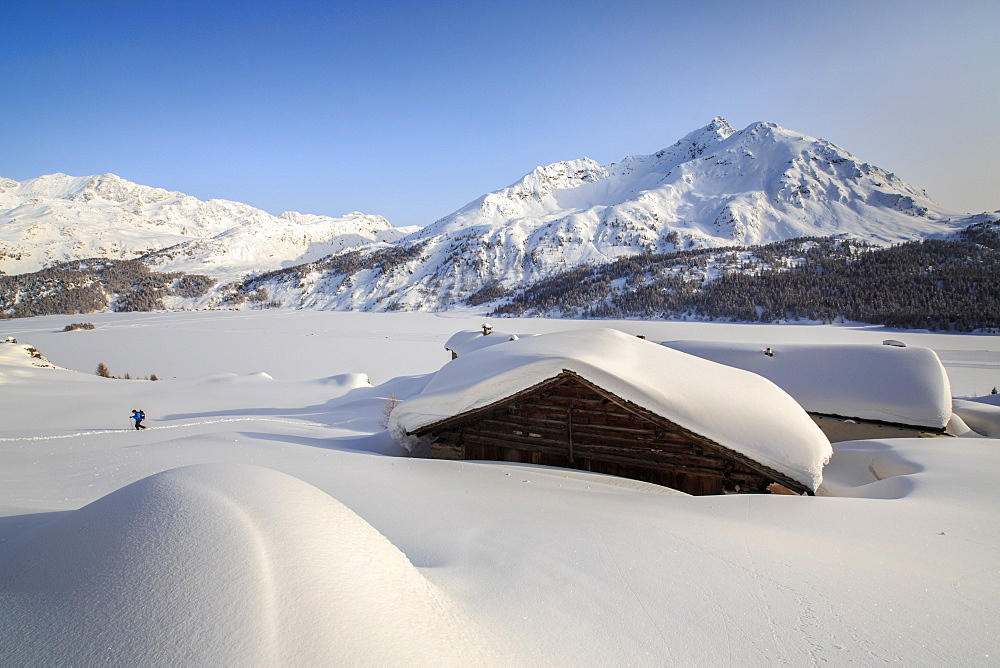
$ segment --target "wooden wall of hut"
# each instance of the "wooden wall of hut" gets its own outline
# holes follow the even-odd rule
[[[584,470],[650,482],[696,495],[731,493],[764,492],[771,483],[777,482],[800,492],[806,491],[802,486],[770,471],[763,471],[744,456],[722,447],[661,417],[645,411],[570,375],[555,384],[519,396],[487,413],[479,413],[466,420],[450,420],[443,429],[431,432],[436,439],[431,448],[431,456],[437,458],[520,462]]]

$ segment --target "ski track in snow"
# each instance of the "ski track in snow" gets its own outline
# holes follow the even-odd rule
[[[290,424],[301,426],[327,428],[347,423],[325,424],[281,419],[252,417],[230,418],[203,421],[181,424],[156,426],[155,430],[175,429],[223,423],[242,422],[264,422]],[[125,429],[98,430],[51,436],[17,437],[0,438],[0,442],[41,441],[76,438],[96,435],[138,431],[133,428]]]
[[[592,517],[588,520],[593,542],[605,573],[618,582],[628,591],[631,597],[642,611],[652,628],[656,630],[656,638],[663,638],[665,634],[663,629],[656,616],[646,604],[622,569],[620,555],[616,554],[597,522]],[[665,666],[673,663],[669,644],[659,641],[659,646]]]
[[[753,598],[764,613],[764,618],[767,622],[767,630],[774,645],[776,653],[781,654],[771,659],[783,665],[790,665],[789,649],[783,641],[775,619],[775,615],[764,584],[765,579],[774,585],[774,581],[764,575],[755,560],[748,536],[744,531],[740,535],[746,564],[732,563],[748,582],[747,593]],[[745,502],[745,512],[744,516],[749,524],[752,518],[752,509],[748,498]]]

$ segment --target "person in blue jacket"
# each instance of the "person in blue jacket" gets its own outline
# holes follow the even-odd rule
[[[131,418],[134,420],[136,430],[148,428],[141,423],[145,418],[145,413],[141,410],[138,409],[133,411]]]

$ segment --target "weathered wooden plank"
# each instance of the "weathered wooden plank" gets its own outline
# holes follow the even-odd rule
[[[597,415],[573,408],[575,426],[585,426],[604,427],[610,430],[618,429],[644,433],[656,434],[666,431],[661,427],[637,419],[632,416],[623,416],[611,414]],[[515,424],[519,422],[533,421],[557,423],[565,424],[569,409],[563,412],[549,411],[537,409],[518,413],[498,415],[489,419]],[[673,433],[681,434],[677,429]]]
[[[707,461],[703,458],[677,456],[666,453],[653,457],[637,457],[627,452],[611,452],[606,449],[595,451],[582,446],[575,447],[577,458],[617,463],[639,467],[661,470],[676,470],[709,475],[717,475],[738,480],[761,480],[766,478],[757,472],[743,467],[727,468],[719,465],[733,464],[725,460],[715,460]],[[466,449],[473,454],[468,456],[473,459],[488,458],[481,455],[479,448],[493,448],[499,450],[524,450],[530,452],[538,452],[561,457],[565,460],[564,466],[569,466],[568,457],[568,447],[564,444],[555,444],[534,439],[530,442],[519,439],[504,439],[480,438],[473,434],[466,434]],[[513,460],[504,457],[502,461],[527,461],[523,459]],[[768,482],[774,479],[767,478]]]
[[[459,445],[438,441],[431,444],[431,456],[436,459],[457,460],[461,460],[465,459],[465,448]]]
[[[519,402],[548,387],[565,381],[564,373],[539,382],[532,386],[503,399],[499,400],[488,405],[465,412],[424,426],[409,433],[413,435],[423,436],[455,427],[456,428],[482,416],[505,410],[509,406],[516,406]]]
[[[629,401],[621,398],[588,381],[572,371],[564,370],[563,373],[574,378],[583,386],[592,388],[596,394],[606,398],[641,417],[645,417],[655,424],[667,423],[676,428],[691,435],[693,439],[702,442],[706,447],[723,451],[752,469],[758,471],[764,476],[780,482],[791,490],[813,494],[812,490],[783,474],[747,456],[723,446],[707,438],[685,429],[656,414]]]
[[[760,481],[773,482],[775,477],[762,474],[736,460],[707,454],[700,455],[692,450],[672,450],[667,447],[643,449],[633,447],[586,443],[577,440],[574,445],[575,457],[579,459],[590,459],[659,470],[669,470],[725,476],[744,485],[754,485]],[[498,448],[515,446],[531,451],[536,451],[564,458],[561,466],[570,466],[568,459],[568,444],[565,440],[487,432],[480,434],[473,431],[466,431],[466,443],[477,443]],[[482,455],[474,458],[489,458]]]
[[[666,429],[636,420],[618,420],[603,422],[596,422],[582,419],[578,411],[574,410],[574,430],[590,429],[596,432],[609,433],[618,432],[657,437],[661,435],[671,435],[693,442],[690,436],[679,430]],[[530,415],[501,415],[494,417],[484,418],[481,423],[488,424],[493,428],[517,428],[521,425],[537,425],[543,428],[548,427],[555,429],[565,428],[568,413],[561,414],[536,412]]]
[[[633,430],[596,425],[585,425],[573,424],[574,442],[581,445],[591,442],[607,442],[629,447],[644,449],[653,447],[682,448],[686,450],[703,449],[701,444],[693,441],[679,434],[669,434],[652,430]],[[565,421],[529,421],[521,422],[503,419],[481,421],[474,430],[480,433],[495,433],[498,437],[538,435],[537,437],[554,441],[568,440]]]
[[[699,444],[672,437],[663,437],[655,438],[653,434],[649,434],[644,438],[626,432],[604,433],[591,431],[587,426],[573,428],[574,438],[577,446],[584,447],[594,444],[604,444],[637,451],[637,454],[651,450],[663,450],[677,452],[689,452],[705,456],[728,460],[724,453],[716,451],[705,451]],[[543,424],[512,425],[495,421],[485,421],[467,429],[467,433],[475,433],[485,437],[493,436],[500,442],[510,439],[531,443],[537,441],[568,445],[566,424]]]

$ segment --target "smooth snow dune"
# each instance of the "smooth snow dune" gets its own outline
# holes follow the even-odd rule
[[[971,429],[981,435],[991,438],[1000,438],[1000,406],[983,399],[977,400],[967,400],[953,399],[953,410],[964,422]]]
[[[340,502],[297,478],[268,469],[238,464],[207,464],[174,469],[139,480],[76,511],[65,513],[0,547],[4,575],[0,587],[0,664],[67,665],[249,665],[253,664],[428,665],[481,663],[484,658],[471,638],[468,623],[384,536]]]

